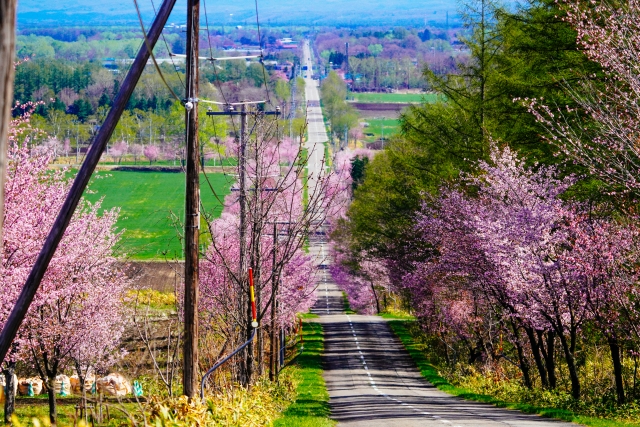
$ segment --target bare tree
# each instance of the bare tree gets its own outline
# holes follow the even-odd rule
[[[265,349],[268,338],[273,345],[276,329],[292,320],[299,302],[311,296],[315,288],[315,264],[304,254],[304,246],[308,238],[318,231],[332,203],[333,192],[329,188],[333,182],[328,175],[313,178],[314,185],[307,185],[307,153],[299,144],[281,139],[282,132],[277,121],[269,119],[258,111],[248,113],[245,135],[238,131],[234,150],[239,158],[244,156],[247,162],[239,161],[235,175],[245,180],[245,194],[236,187],[225,200],[223,218],[217,219],[205,215],[211,240],[201,262],[201,296],[202,308],[217,321],[201,322],[213,326],[229,348],[235,348],[249,338],[252,334],[248,268],[253,272],[259,325],[256,346],[252,341],[232,367],[233,377],[241,384],[250,386],[255,373],[262,374],[266,365]],[[304,273],[291,266],[304,264],[305,260],[308,268]],[[272,361],[275,347],[270,345]]]

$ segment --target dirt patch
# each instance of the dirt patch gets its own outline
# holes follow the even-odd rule
[[[146,262],[140,261],[128,262],[125,268],[126,274],[134,280],[134,286],[137,290],[141,288],[148,289],[153,289],[162,292],[173,292],[178,284],[181,280],[184,263],[181,261],[152,261]]]
[[[358,110],[360,116],[364,118],[382,117],[395,118],[399,118],[402,110],[410,105],[409,103],[364,103],[350,102],[351,105]]]

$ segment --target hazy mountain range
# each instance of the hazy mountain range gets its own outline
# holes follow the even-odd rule
[[[419,1],[413,0],[326,0],[321,1],[295,0],[258,0],[261,25],[295,24],[316,25],[332,24],[336,25],[365,24],[375,24],[398,25],[417,24],[444,25],[448,17],[452,25],[457,5],[456,1],[432,0]],[[20,28],[35,25],[47,26],[88,24],[97,25],[126,25],[138,23],[133,0],[57,0],[44,3],[34,0],[20,0],[18,4],[18,23]],[[255,5],[253,0],[208,0],[206,5],[209,22],[211,26],[248,25],[255,24]],[[186,0],[178,0],[172,16],[171,21],[177,24],[185,22]],[[147,21],[153,14],[152,0],[137,0]],[[161,4],[161,0],[153,0],[156,7]]]

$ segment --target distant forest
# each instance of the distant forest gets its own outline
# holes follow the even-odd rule
[[[290,118],[304,119],[302,82],[297,79],[308,73],[300,67],[301,44],[304,39],[312,39],[317,64],[314,78],[322,79],[333,69],[349,84],[352,91],[363,91],[430,90],[422,74],[426,66],[438,73],[447,73],[454,69],[456,60],[467,53],[461,40],[460,29],[385,27],[367,27],[355,29],[288,27],[262,29],[259,41],[257,28],[212,28],[202,32],[201,56],[232,56],[258,53],[261,45],[265,51],[264,66],[257,60],[241,60],[225,61],[214,67],[209,63],[203,63],[201,70],[201,98],[231,103],[243,99],[263,99],[269,95],[265,91],[265,79],[269,91]],[[106,115],[130,64],[142,42],[139,29],[129,27],[90,27],[56,28],[42,27],[19,31],[16,54],[22,63],[16,68],[15,102],[38,102],[33,121],[51,137],[68,146],[80,146],[88,141]],[[127,111],[113,137],[113,143],[124,141],[128,144],[164,144],[170,139],[179,146],[182,130],[178,104],[154,67],[150,65],[142,77],[127,107]],[[181,59],[170,57],[169,53],[184,53],[185,33],[177,26],[168,26],[154,51],[164,79],[176,95],[184,92],[184,65]],[[218,133],[226,126],[222,122],[216,128]],[[346,42],[349,42],[349,60],[346,55]]]

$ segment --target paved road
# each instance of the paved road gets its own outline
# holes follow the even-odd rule
[[[422,378],[411,358],[397,338],[393,334],[384,319],[376,316],[345,315],[342,294],[330,278],[325,257],[325,244],[320,237],[312,242],[311,253],[318,257],[318,263],[324,267],[318,290],[318,300],[312,311],[320,316],[319,320],[324,326],[325,336],[324,375],[330,396],[331,416],[342,426],[366,427],[387,426],[437,426],[492,427],[496,426],[539,427],[568,427],[576,424],[558,422],[478,403],[464,401],[441,392]],[[317,82],[309,77],[313,74],[309,45],[305,42],[303,63],[308,66],[305,91],[307,102],[307,113],[309,137],[305,145],[310,154],[308,167],[310,189],[318,177],[324,173],[324,144],[327,140],[320,107]]]
[[[320,316],[319,320],[324,326],[325,338],[324,375],[329,393],[332,418],[338,421],[340,426],[366,427],[387,426],[456,426],[568,427],[576,424],[557,422],[511,410],[499,409],[489,405],[464,401],[441,392],[422,378],[409,355],[383,319],[376,316],[346,315],[343,310],[342,294],[329,277],[323,239],[320,235],[312,241],[311,253],[318,257],[318,262],[323,268],[318,290],[318,300],[312,311]],[[310,157],[308,166],[310,189],[317,177],[324,173],[324,152],[323,143],[328,140],[323,123],[316,81],[306,78],[307,115],[309,124],[309,138],[305,145],[309,149]],[[309,46],[305,42],[303,60],[308,66],[307,77],[313,74]]]
[[[324,124],[319,100],[318,81],[310,78],[314,74],[313,65],[310,52],[309,43],[305,42],[303,46],[303,54],[302,63],[308,67],[308,70],[304,71],[307,77],[305,80],[305,97],[307,104],[308,140],[304,143],[309,153],[308,170],[309,174],[308,178],[309,194],[313,194],[313,189],[318,178],[324,174],[324,167],[326,163],[324,160],[324,144],[328,139]]]
[[[496,408],[489,405],[464,401],[440,391],[423,379],[403,346],[391,331],[385,320],[377,316],[344,315],[342,295],[336,285],[330,281],[328,270],[325,274],[318,289],[318,300],[312,311],[320,316],[319,322],[323,323],[325,335],[324,375],[329,393],[332,418],[338,421],[340,426],[465,426],[568,427],[576,424],[553,421],[515,411]]]

